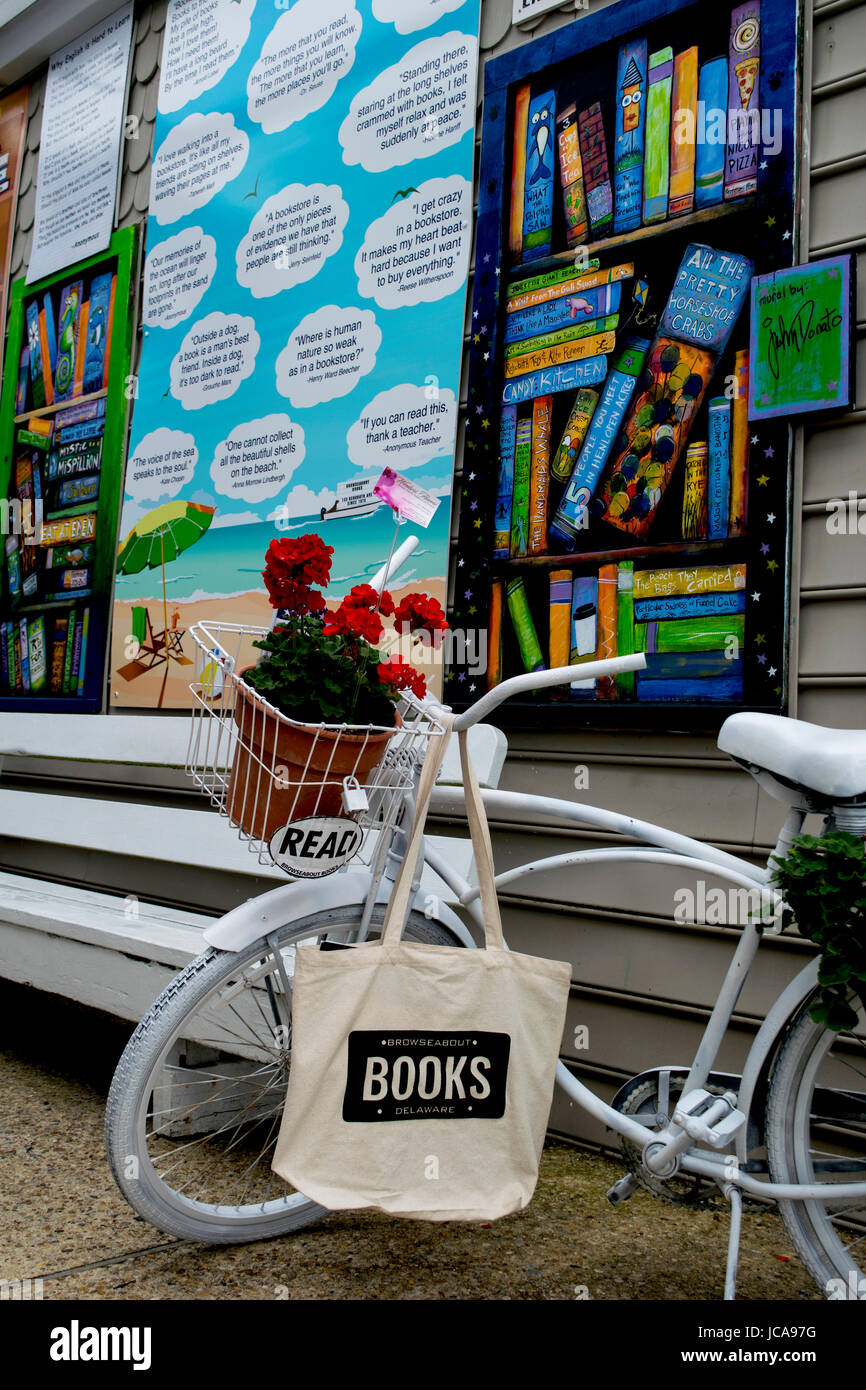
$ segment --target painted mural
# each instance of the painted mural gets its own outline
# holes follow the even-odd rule
[[[457,663],[451,671],[450,696],[458,704],[510,675],[640,650],[647,652],[647,670],[596,683],[580,681],[535,697],[566,723],[576,701],[609,723],[624,705],[664,721],[677,703],[695,727],[741,706],[780,710],[785,698],[790,428],[783,419],[749,424],[750,292],[753,276],[790,267],[794,256],[798,124],[796,119],[797,11],[795,0],[759,0],[733,7],[655,0],[651,5],[623,2],[489,65],[486,78],[476,278],[455,624],[488,626],[487,673]]]

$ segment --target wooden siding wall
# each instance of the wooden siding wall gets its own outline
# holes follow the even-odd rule
[[[866,346],[866,145],[866,4],[859,0],[827,0],[814,6],[814,31],[807,46],[812,114],[808,231],[800,259],[817,258],[834,250],[853,249],[859,256],[857,407],[831,424],[806,429],[797,477],[792,616],[792,673],[798,717],[840,727],[866,727],[866,548],[860,536],[831,536],[826,527],[828,499],[866,496]],[[594,869],[532,877],[532,889],[505,895],[506,931],[514,947],[572,960],[575,980],[564,1053],[606,1095],[645,1066],[689,1061],[734,943],[734,932],[717,927],[679,925],[672,920],[674,891],[689,884],[667,869],[608,873]],[[784,810],[718,752],[712,739],[671,732],[659,735],[575,731],[556,735],[529,728],[511,733],[503,787],[589,801],[642,816],[763,861],[775,840]],[[126,141],[119,199],[119,225],[145,219],[147,207],[165,0],[138,12],[129,111],[140,119],[136,138]],[[769,939],[742,998],[721,1065],[737,1070],[761,1012],[811,949],[796,937]],[[603,836],[538,827],[519,818],[494,825],[497,863],[501,868],[571,847],[607,843]],[[522,31],[511,27],[511,0],[482,0],[481,47],[484,61],[578,18],[571,0]],[[31,242],[44,75],[32,82],[31,105],[13,252],[13,277],[24,273]],[[161,899],[225,910],[240,888],[179,881],[163,873],[149,881]],[[604,1134],[562,1100],[553,1112],[555,1129],[583,1140],[604,1141]],[[87,870],[93,886],[123,887],[108,869],[91,860]],[[576,1053],[571,1043],[578,1024],[589,1028],[589,1047]],[[0,862],[11,867],[22,859],[9,842],[0,843]],[[458,439],[455,497],[459,499],[462,453],[462,421]],[[575,790],[577,768],[587,769],[588,787]]]

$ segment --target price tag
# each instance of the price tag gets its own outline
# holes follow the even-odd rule
[[[441,499],[390,468],[386,468],[375,485],[374,492],[405,519],[426,528],[429,524],[440,503]]]

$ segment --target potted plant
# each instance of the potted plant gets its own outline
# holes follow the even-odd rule
[[[396,706],[405,690],[421,698],[427,692],[424,677],[400,657],[389,660],[380,648],[385,634],[382,616],[392,617],[398,633],[440,632],[448,626],[439,602],[421,593],[406,595],[397,606],[387,591],[380,593],[367,584],[355,585],[334,610],[328,608],[322,591],[329,583],[333,549],[314,534],[271,540],[262,577],[279,622],[256,645],[264,654],[257,665],[237,673],[234,716],[239,735],[228,791],[227,813],[252,838],[268,840],[281,826],[304,817],[342,815],[342,779],[354,775],[362,786],[378,763],[400,722]]]

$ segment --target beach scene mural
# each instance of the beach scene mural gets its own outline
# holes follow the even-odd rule
[[[477,70],[478,0],[408,0],[396,8],[375,0],[301,0],[286,10],[255,6],[254,0],[217,0],[217,5],[171,0],[167,20],[155,138],[142,305],[143,341],[132,419],[115,586],[110,683],[112,704],[122,707],[188,707],[195,648],[188,629],[204,618],[268,627],[273,614],[260,578],[269,541],[316,531],[334,550],[329,600],[335,602],[382,567],[394,540],[394,512],[372,492],[383,470],[390,467],[442,500],[426,530],[402,525],[398,542],[413,530],[421,541],[391,585],[394,595],[421,588],[445,603],[451,489],[467,274],[471,240],[473,135]]]

